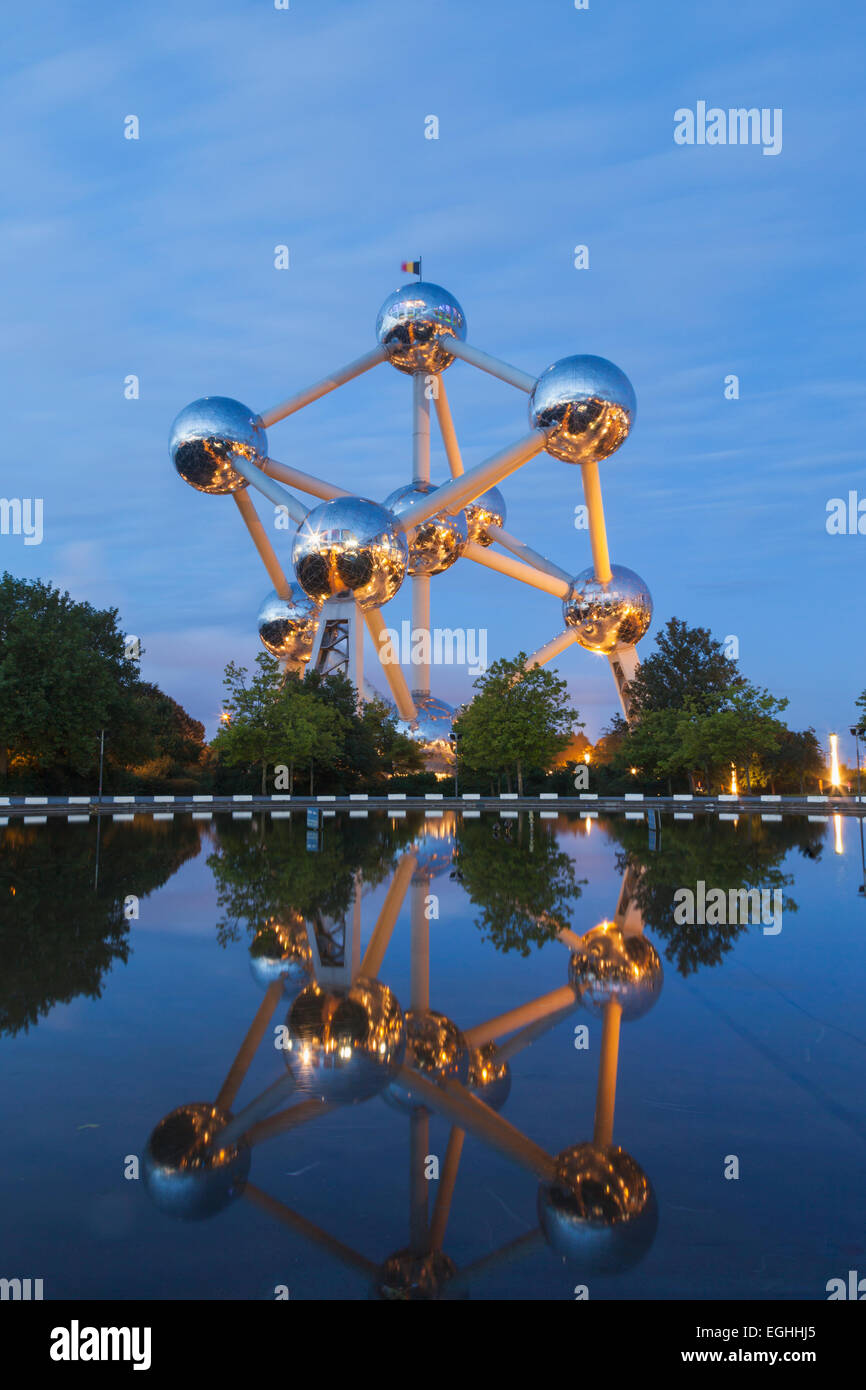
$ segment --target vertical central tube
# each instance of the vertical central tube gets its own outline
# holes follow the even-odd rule
[[[594,1144],[600,1148],[612,1145],[613,1134],[617,1071],[622,1006],[617,1000],[612,999],[605,1005],[604,1012],[594,1129]]]
[[[430,624],[430,576],[414,575],[412,579],[412,662],[414,669],[412,696],[430,695],[430,661],[431,647]],[[417,373],[412,376],[413,396],[413,482],[430,483],[430,401],[427,395],[427,376],[423,373]]]
[[[429,1150],[429,1113],[425,1107],[421,1107],[413,1111],[410,1120],[410,1238],[412,1248],[417,1254],[427,1250],[428,1243],[428,1183],[425,1172],[427,1155]],[[410,904],[411,942],[410,1008],[415,1015],[429,1012],[429,923],[425,911],[427,881],[423,874],[416,872],[412,879]]]

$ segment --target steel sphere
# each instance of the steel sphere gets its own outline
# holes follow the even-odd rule
[[[402,734],[418,743],[429,756],[450,760],[452,753],[451,737],[455,715],[454,709],[445,702],[429,694],[413,694],[417,714],[410,720],[398,720],[397,727]]]
[[[633,388],[623,372],[607,359],[591,355],[577,355],[561,359],[547,368],[538,379],[530,397],[529,412],[532,427],[547,433],[546,451],[558,459],[573,464],[598,462],[610,456],[627,438],[635,418],[636,404]]]
[[[301,915],[293,913],[287,921],[270,920],[258,931],[249,948],[251,971],[255,980],[265,989],[276,979],[282,979],[284,995],[294,997],[310,980],[313,969],[312,951],[305,923]]]
[[[465,1085],[468,1079],[470,1059],[468,1044],[461,1030],[448,1017],[430,1010],[423,1012],[407,1012],[405,1016],[406,1038],[405,1066],[428,1080],[438,1083],[453,1080]],[[393,1080],[384,1093],[384,1099],[393,1107],[405,1113],[426,1107],[410,1084]]]
[[[621,1006],[623,1019],[629,1021],[641,1017],[656,1003],[663,985],[663,970],[660,957],[651,942],[644,935],[627,935],[615,924],[603,923],[593,928],[583,936],[581,946],[571,954],[569,966],[569,982],[579,994],[580,1002],[592,1015],[601,1016],[608,1002],[615,1001]]]
[[[413,528],[408,538],[408,571],[410,575],[432,576],[448,570],[461,556],[468,539],[467,516],[460,511],[453,515],[443,512],[437,514]],[[411,484],[397,489],[385,499],[383,506],[398,517],[420,498],[437,490],[432,483],[417,480]]]
[[[653,1243],[658,1223],[658,1209],[652,1186],[638,1163],[619,1146],[599,1147],[587,1142],[574,1146],[557,1156],[557,1167],[553,1182],[539,1186],[537,1212],[545,1238],[556,1253],[580,1262],[581,1270],[589,1274],[614,1274],[638,1264]]]
[[[479,1047],[470,1048],[470,1061],[467,1087],[478,1098],[494,1110],[499,1111],[504,1105],[510,1093],[511,1085],[511,1070],[509,1061],[499,1059],[497,1045],[493,1042],[489,1042]]]
[[[396,594],[405,576],[408,560],[408,547],[405,535],[396,528],[394,515],[377,503],[361,497],[340,497],[321,504],[313,509],[302,522],[293,540],[292,558],[298,583],[310,599],[319,603],[333,597],[354,597],[363,611],[379,608]]]
[[[308,985],[292,1004],[287,1020],[288,1042],[283,1054],[286,1065],[300,1092],[334,1104],[361,1102],[381,1092],[403,1061],[406,1045],[406,1032],[402,1010],[394,994],[377,980],[358,975],[347,990],[327,992],[314,982]]]
[[[170,457],[181,477],[198,491],[210,494],[229,494],[245,488],[248,481],[232,467],[233,458],[243,459],[259,466],[268,456],[267,435],[256,414],[243,404],[231,398],[212,396],[196,400],[182,410],[175,419],[171,428],[169,442]]]
[[[202,1102],[179,1107],[162,1119],[149,1137],[143,1157],[142,1172],[145,1188],[157,1207],[167,1214],[191,1220],[207,1218],[223,1209],[243,1192],[249,1172],[251,1157],[249,1148],[237,1142],[221,1147],[219,1136],[230,1116],[212,1103]]]
[[[320,606],[306,594],[299,584],[291,582],[289,598],[281,598],[274,589],[267,595],[258,613],[257,622],[258,635],[264,647],[273,657],[298,662],[308,662],[311,656],[320,614]]]
[[[454,360],[447,348],[447,339],[449,335],[464,341],[466,336],[466,321],[462,308],[454,296],[440,286],[426,282],[412,282],[388,295],[378,314],[376,332],[378,342],[388,349],[390,362],[401,371],[410,374],[422,372],[438,374]]]
[[[444,1286],[454,1277],[457,1269],[452,1259],[441,1250],[434,1250],[426,1253],[405,1249],[390,1256],[381,1267],[377,1281],[377,1291],[380,1298],[386,1301],[433,1301],[439,1298]]]
[[[449,833],[438,835],[431,832],[428,821],[428,829],[413,841],[411,848],[417,859],[417,863],[414,878],[430,880],[449,870],[452,866],[456,847],[455,838]]]
[[[491,546],[492,540],[486,529],[492,525],[503,527],[506,519],[506,506],[504,498],[498,488],[491,487],[465,506],[465,514],[467,519],[469,539],[485,547]]]
[[[612,579],[604,583],[597,579],[593,568],[588,568],[575,578],[563,603],[563,614],[566,624],[578,631],[577,642],[586,649],[599,653],[612,653],[619,644],[637,644],[646,633],[651,623],[653,608],[651,596],[647,587],[637,574],[623,566],[612,565]]]

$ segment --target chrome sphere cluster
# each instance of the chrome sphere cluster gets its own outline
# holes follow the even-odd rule
[[[470,1062],[469,1048],[461,1029],[443,1014],[430,1010],[423,1012],[406,1012],[406,1067],[417,1072],[421,1077],[440,1084],[450,1079],[465,1085],[468,1079]],[[409,1111],[425,1107],[410,1082],[393,1081],[384,1093],[384,1098],[394,1107],[403,1111]]]

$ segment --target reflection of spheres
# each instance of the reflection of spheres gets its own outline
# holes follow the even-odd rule
[[[304,920],[297,914],[293,914],[288,922],[270,921],[258,931],[249,948],[251,970],[254,978],[264,989],[275,979],[283,979],[284,994],[294,995],[308,983],[313,970],[312,951]]]
[[[411,374],[420,372],[439,373],[454,360],[447,348],[447,334],[465,341],[466,323],[463,311],[457,300],[440,286],[425,281],[407,284],[389,295],[379,311],[375,333],[379,343],[388,348],[390,362],[402,371]]]
[[[626,440],[635,417],[636,405],[633,388],[624,373],[612,363],[603,358],[590,355],[578,355],[561,359],[547,368],[538,379],[530,397],[529,410],[532,428],[547,432],[546,451],[557,458],[572,464],[601,461],[611,455]]]
[[[491,487],[466,505],[464,510],[467,519],[469,539],[485,547],[492,543],[491,537],[487,534],[487,527],[494,525],[503,528],[506,517],[506,507],[504,499],[498,488]]]
[[[320,614],[319,605],[310,598],[297,583],[291,583],[289,598],[282,599],[274,589],[268,594],[259,611],[257,621],[258,635],[267,651],[273,656],[282,659],[305,662],[310,659]]]
[[[333,597],[354,597],[363,611],[377,608],[392,598],[402,584],[408,561],[407,538],[396,528],[394,515],[378,504],[360,497],[340,497],[318,505],[304,519],[294,537],[292,555],[297,580],[308,597],[319,603]]]
[[[421,1254],[407,1249],[391,1255],[382,1266],[378,1276],[377,1289],[380,1297],[387,1301],[428,1301],[437,1299],[443,1287],[456,1273],[456,1265],[441,1249]]]
[[[613,565],[611,581],[603,582],[596,579],[594,569],[590,567],[576,577],[563,603],[563,613],[566,624],[578,632],[578,644],[591,651],[607,654],[613,652],[618,644],[636,644],[645,634],[650,626],[653,608],[649,590],[637,574],[623,566]]]
[[[441,512],[412,528],[409,538],[408,571],[410,575],[431,576],[441,573],[450,568],[462,555],[468,536],[467,517],[462,511],[453,515]],[[386,498],[383,506],[398,517],[422,497],[436,491],[436,487],[429,482],[417,481],[397,489]]]
[[[655,1004],[662,990],[663,972],[660,956],[644,935],[626,935],[616,925],[604,923],[593,928],[583,936],[581,946],[572,953],[569,966],[569,981],[579,996],[580,1002],[592,1014],[600,1017],[606,1004],[615,999],[622,1008],[622,1018],[627,1021],[639,1018]]]
[[[161,1120],[149,1137],[142,1162],[142,1173],[146,1190],[159,1209],[167,1214],[188,1219],[203,1219],[220,1211],[243,1192],[250,1167],[251,1156],[248,1147],[235,1143],[220,1148],[219,1135],[230,1116],[214,1105],[204,1102],[179,1107]]]
[[[406,1067],[416,1071],[427,1080],[435,1082],[456,1081],[465,1086],[469,1072],[469,1049],[462,1031],[448,1017],[430,1010],[421,1013],[409,1012],[405,1015],[406,1033]],[[383,1096],[392,1106],[403,1111],[410,1111],[424,1106],[410,1085],[404,1085],[402,1081],[392,1081]]]
[[[504,1106],[511,1089],[511,1070],[509,1062],[498,1058],[498,1048],[494,1042],[489,1042],[478,1048],[470,1048],[470,1062],[467,1085],[474,1095],[497,1112]]]
[[[218,396],[197,399],[182,410],[175,419],[170,431],[169,452],[176,469],[182,478],[199,491],[211,494],[228,494],[247,487],[247,480],[231,466],[235,456],[260,466],[268,451],[266,434],[253,411],[236,400]]]
[[[455,838],[449,834],[435,835],[428,831],[419,835],[412,843],[411,848],[417,859],[415,875],[431,879],[450,869],[453,863],[456,846]]]
[[[654,1192],[645,1173],[634,1159],[619,1146],[598,1147],[588,1141],[558,1154],[556,1172],[552,1183],[540,1185],[538,1195],[538,1217],[546,1239],[556,1253],[580,1261],[581,1269],[591,1274],[617,1273],[636,1264],[651,1246],[657,1229],[658,1210]]]
[[[292,1004],[287,1020],[289,1039],[283,1055],[288,1069],[300,1091],[332,1103],[351,1103],[365,1100],[382,1091],[404,1059],[406,1039],[402,1009],[392,992],[377,980],[358,975],[349,989],[327,993],[315,982],[309,984]]]

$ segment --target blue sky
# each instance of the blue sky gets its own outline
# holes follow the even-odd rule
[[[167,457],[167,431],[178,409],[201,394],[227,394],[261,410],[372,346],[378,305],[401,282],[400,261],[423,252],[425,277],[447,286],[464,305],[469,341],[534,373],[574,351],[611,357],[632,379],[639,407],[631,439],[601,468],[612,560],[642,575],[653,593],[657,627],[673,614],[739,638],[743,672],[789,699],[793,725],[848,729],[854,698],[866,684],[859,625],[866,536],[826,534],[827,501],[866,487],[862,458],[862,14],[846,5],[593,1],[581,12],[568,0],[493,3],[294,0],[285,12],[265,0],[189,4],[44,4],[8,19],[4,58],[2,378],[7,435],[0,494],[44,498],[44,543],[0,535],[0,568],[50,579],[93,603],[119,607],[123,628],[143,640],[143,670],[213,728],[226,660],[254,661],[256,609],[270,585],[230,499],[200,496],[177,478]],[[410,475],[410,380],[386,365],[270,430],[271,454],[380,500]],[[465,562],[432,582],[434,624],[488,627],[490,657],[532,650],[562,628],[558,601]],[[575,574],[590,564],[588,536],[572,527],[580,471],[543,454],[505,482],[509,528]],[[526,397],[456,362],[445,377],[467,465],[526,433]],[[754,146],[677,146],[673,112],[703,100],[711,106],[783,108],[783,149],[773,158]],[[593,737],[618,707],[606,662],[572,647],[558,662]],[[470,677],[447,667],[434,675],[434,691],[455,703],[469,693]],[[385,613],[392,626],[408,613],[408,585]],[[448,475],[434,426],[433,480]],[[290,246],[291,270],[274,270],[275,245]],[[574,245],[589,245],[590,269],[573,269]],[[124,400],[124,377],[140,377],[140,400]],[[139,116],[140,140],[122,138],[126,115]],[[724,378],[739,375],[740,400],[724,399]],[[439,116],[440,139],[424,139],[426,115]]]

